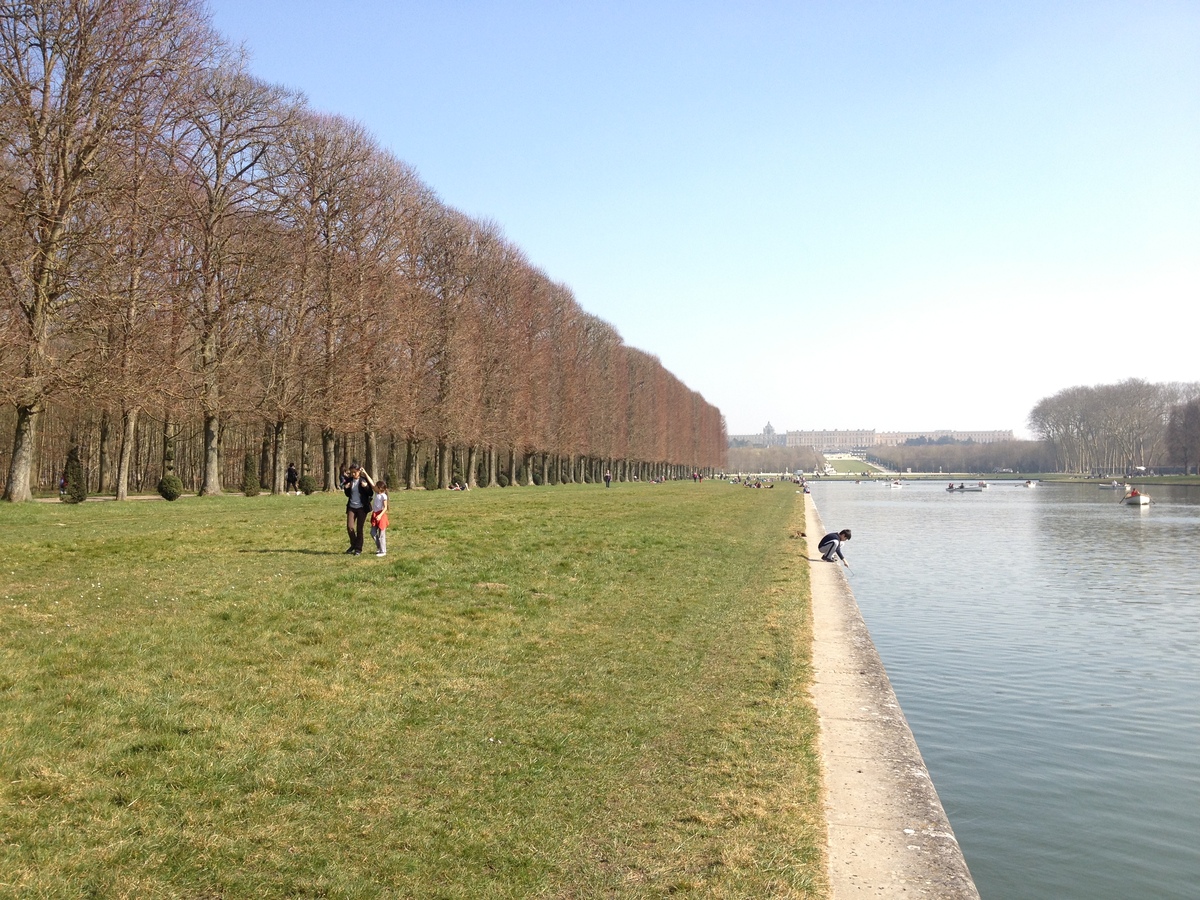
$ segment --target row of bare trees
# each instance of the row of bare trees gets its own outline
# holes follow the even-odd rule
[[[1067,388],[1040,401],[1029,415],[1029,428],[1053,449],[1055,471],[1087,474],[1122,474],[1139,467],[1195,464],[1195,460],[1178,459],[1168,442],[1168,427],[1173,411],[1200,397],[1200,383],[1152,383],[1138,379],[1129,379],[1116,384]]]
[[[497,471],[554,467],[572,481],[590,465],[652,464],[679,471],[720,467],[727,443],[721,413],[671,375],[656,358],[625,345],[611,326],[582,311],[569,290],[534,267],[493,223],[473,220],[444,205],[409,167],[379,147],[358,124],[308,109],[302,98],[253,78],[241,57],[213,35],[199,0],[0,0],[0,395],[12,408],[13,440],[4,497],[27,500],[40,465],[38,430],[49,410],[98,434],[116,443],[111,490],[124,498],[145,417],[153,417],[165,457],[181,434],[195,434],[200,460],[194,488],[217,495],[228,476],[228,435],[267,427],[273,447],[270,481],[280,491],[298,429],[317,446],[324,486],[334,487],[340,449],[359,443],[369,467],[380,471],[380,442],[404,442],[407,484],[422,453],[436,461],[439,486],[448,485],[456,459],[471,479],[495,484]]]
[[[727,464],[729,471],[739,473],[775,473],[794,472],[798,470],[814,471],[822,459],[812,448],[796,447],[774,446],[769,448],[733,447],[729,448]]]

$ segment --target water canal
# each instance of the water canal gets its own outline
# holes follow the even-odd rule
[[[1142,510],[1117,505],[1118,494],[1089,485],[1042,485],[1033,489],[999,481],[982,493],[948,494],[943,483],[909,483],[897,490],[880,483],[826,483],[813,485],[814,498],[827,529],[853,528],[854,536],[846,548],[851,584],[984,900],[1027,898],[1122,900],[1133,898],[1196,898],[1200,883],[1200,488],[1149,488],[1154,504]]]

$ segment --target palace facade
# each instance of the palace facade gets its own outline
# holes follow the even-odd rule
[[[779,446],[808,448],[822,453],[864,451],[876,446],[896,446],[912,440],[934,443],[942,439],[958,442],[990,443],[1014,440],[1013,432],[1009,430],[962,431],[946,430],[895,432],[877,432],[873,429],[843,430],[795,430],[780,434],[768,423],[759,434],[729,435],[730,446],[746,446],[760,448]]]

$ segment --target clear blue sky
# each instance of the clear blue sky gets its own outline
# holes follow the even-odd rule
[[[1200,2],[799,2],[439,2],[218,0],[209,4],[218,30],[247,47],[257,76],[303,91],[315,108],[359,120],[453,207],[496,222],[549,276],[572,287],[581,306],[612,323],[628,343],[658,355],[667,368],[722,409],[732,433],[756,431],[769,419],[776,428],[1011,428],[1021,433],[1034,402],[1065,387],[1140,377],[1155,381],[1200,381]]]

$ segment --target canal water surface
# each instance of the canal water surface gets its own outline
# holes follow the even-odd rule
[[[1118,506],[1118,494],[1092,485],[1041,485],[1033,489],[998,481],[981,493],[949,494],[944,483],[907,483],[900,489],[872,483],[816,483],[812,492],[827,530],[853,529],[847,554],[850,582],[984,900],[1031,898],[1106,900],[1200,897],[1200,488],[1147,488],[1154,502],[1143,510]]]

